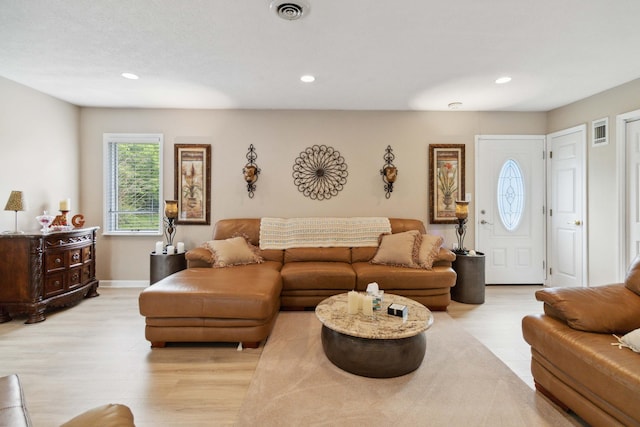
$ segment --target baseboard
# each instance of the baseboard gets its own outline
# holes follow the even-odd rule
[[[114,288],[144,288],[149,286],[149,280],[99,280],[99,288],[105,288],[109,287]]]

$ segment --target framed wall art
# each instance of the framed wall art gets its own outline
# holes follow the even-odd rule
[[[465,144],[429,144],[429,193],[430,223],[437,224],[456,224],[455,205],[455,200],[464,200],[465,196],[464,188],[465,176]]]
[[[210,225],[210,195],[211,173],[211,144],[174,144],[174,155],[175,165],[174,169],[175,187],[175,198],[178,202],[178,213],[177,224]]]

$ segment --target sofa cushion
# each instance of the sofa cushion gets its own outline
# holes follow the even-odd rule
[[[244,319],[255,320],[271,319],[279,307],[279,296],[282,289],[282,280],[278,270],[280,264],[272,262],[261,263],[222,269],[202,268],[190,268],[173,274],[144,289],[139,297],[140,315],[150,317]]]
[[[546,314],[564,321],[574,329],[590,332],[609,333],[626,333],[640,327],[640,297],[621,284],[616,284],[587,288],[550,288],[537,291],[535,295],[536,299],[545,303],[544,308]]]
[[[423,234],[419,251],[418,258],[417,266],[424,269],[431,270],[433,263],[436,259],[439,253],[441,247],[444,240],[442,236],[439,236],[427,234]]]
[[[351,263],[351,252],[350,248],[344,247],[329,247],[325,248],[291,248],[284,251],[284,263],[299,262],[317,261],[332,262],[336,262]]]
[[[625,279],[625,286],[632,291],[639,295],[640,295],[640,255],[638,255],[632,262],[628,269]]]
[[[356,276],[351,264],[338,262],[294,262],[284,264],[281,271],[283,287],[284,291],[293,289],[300,290],[312,290],[337,289],[346,291],[355,289]]]
[[[206,242],[203,246],[207,248],[213,253],[214,261],[213,267],[228,267],[238,265],[244,265],[248,264],[261,263],[263,260],[256,252],[244,237],[239,236],[223,240],[214,240]]]
[[[434,267],[430,270],[373,264],[364,262],[351,264],[357,276],[357,280],[356,289],[360,291],[366,290],[367,284],[373,282],[377,282],[380,288],[386,292],[406,290],[445,289],[449,292],[449,288],[455,285],[456,281],[456,273],[451,267]]]
[[[394,234],[386,234],[381,236],[379,246],[377,251],[371,262],[373,264],[392,265],[397,266],[412,267],[416,266],[422,238],[422,234],[416,230],[403,232]]]

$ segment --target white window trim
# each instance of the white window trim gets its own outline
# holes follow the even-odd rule
[[[103,133],[103,220],[102,235],[109,236],[154,236],[163,235],[163,225],[161,221],[156,231],[113,231],[108,229],[107,225],[109,220],[107,196],[109,192],[109,183],[107,171],[109,167],[109,142],[115,142],[152,143],[159,142],[159,191],[161,201],[164,194],[163,185],[163,134],[124,133]]]

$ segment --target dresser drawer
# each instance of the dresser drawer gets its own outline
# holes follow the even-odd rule
[[[65,252],[59,251],[53,251],[45,254],[45,268],[46,272],[51,272],[59,270],[64,270],[66,267],[65,256]]]
[[[82,264],[82,256],[83,248],[75,248],[77,249],[72,249],[67,251],[68,261],[68,266],[71,267],[77,266],[81,264]]]
[[[63,292],[64,290],[64,273],[63,271],[51,274],[47,274],[44,281],[44,298]]]
[[[82,283],[82,277],[83,271],[82,267],[76,267],[78,268],[73,268],[68,271],[67,274],[67,285],[68,289],[72,289],[73,288],[81,285]]]

